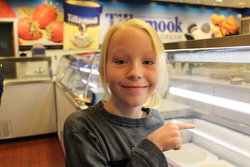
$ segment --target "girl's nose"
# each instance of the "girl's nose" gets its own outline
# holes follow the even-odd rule
[[[143,78],[143,70],[140,64],[134,64],[129,67],[128,68],[127,78],[130,80],[137,80]]]

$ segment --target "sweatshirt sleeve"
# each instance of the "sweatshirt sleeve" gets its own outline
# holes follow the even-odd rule
[[[137,167],[142,165],[145,167],[168,167],[168,165],[166,159],[164,155],[158,147],[148,139],[144,139],[139,145],[132,150],[131,159],[127,167]]]
[[[79,131],[74,127],[74,123],[67,121],[69,122],[65,122],[64,129],[64,146],[66,157],[66,166],[69,167],[101,167],[108,166],[108,165],[104,156],[101,151],[100,145],[96,137],[89,131],[88,130],[84,131]]]

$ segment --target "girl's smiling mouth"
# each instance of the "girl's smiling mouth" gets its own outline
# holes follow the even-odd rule
[[[121,87],[126,89],[130,91],[139,91],[149,87],[149,85],[122,85],[121,83]]]

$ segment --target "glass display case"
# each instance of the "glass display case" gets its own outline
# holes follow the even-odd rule
[[[239,46],[237,47],[231,47],[187,49],[167,50],[166,52],[168,59],[168,66],[170,78],[169,89],[165,95],[159,110],[165,118],[166,122],[172,121],[196,124],[196,128],[191,130],[183,130],[183,144],[180,150],[173,150],[164,152],[170,167],[247,167],[250,163],[250,46]]]
[[[84,52],[86,53],[68,55],[64,55],[61,59],[58,68],[58,73],[56,79],[57,82],[73,97],[76,102],[80,105],[84,104],[91,105],[95,104],[102,96],[101,97],[102,91],[103,93],[101,83],[99,79],[98,65],[99,57],[99,53],[97,52]]]
[[[170,167],[247,167],[250,163],[250,81],[250,46],[240,47],[224,47],[216,48],[167,50],[166,55],[168,62],[167,66],[169,70],[170,79],[169,88],[163,97],[161,105],[158,109],[164,118],[166,122],[173,121],[196,124],[196,129],[182,130],[183,138],[182,150],[173,150],[164,152]],[[63,124],[68,115],[80,108],[90,104],[94,104],[101,99],[103,99],[103,92],[98,71],[98,66],[99,52],[87,52],[82,54],[68,55],[63,56],[59,64],[56,82],[60,89],[56,87],[57,101],[57,107],[58,133],[60,141],[63,143],[62,133],[63,129]],[[63,95],[66,94],[70,95],[71,100]],[[77,106],[70,101],[77,102]]]

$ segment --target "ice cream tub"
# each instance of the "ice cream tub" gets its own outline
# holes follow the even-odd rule
[[[63,46],[65,50],[69,50],[72,49],[76,50],[89,49],[98,49],[99,47],[100,22],[100,15],[102,11],[102,6],[100,3],[91,1],[87,1],[67,0],[69,1],[64,1],[63,5],[64,11],[64,46]]]

